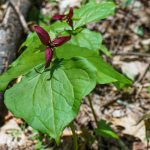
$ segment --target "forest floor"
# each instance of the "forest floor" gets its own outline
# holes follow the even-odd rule
[[[111,64],[118,70],[133,80],[133,86],[118,91],[114,85],[99,85],[92,91],[91,97],[94,109],[98,120],[103,119],[111,123],[114,130],[118,133],[120,140],[105,138],[100,139],[101,143],[96,140],[92,143],[92,137],[91,131],[95,126],[95,121],[90,109],[87,96],[83,101],[78,115],[75,120],[76,129],[78,134],[79,148],[81,150],[88,150],[86,149],[96,150],[100,149],[105,150],[148,150],[146,137],[149,133],[148,126],[150,126],[150,120],[145,119],[139,122],[143,115],[149,114],[150,106],[150,41],[150,1],[146,0],[127,0],[125,4],[122,0],[116,0],[117,6],[116,14],[115,15],[97,23],[92,23],[88,25],[89,29],[99,32],[103,35],[103,41],[112,54],[112,58],[104,56],[104,59]],[[21,120],[14,117],[9,113],[5,118],[5,124],[0,129],[0,150],[31,150],[38,149],[40,150],[44,149],[69,150],[73,149],[72,133],[67,127],[63,133],[60,146],[57,146],[54,141],[48,139],[48,137],[35,131]],[[66,7],[70,5],[80,6],[80,1],[76,0],[71,2],[64,0],[58,4],[47,2],[43,2],[42,9],[42,13],[51,16],[57,13],[59,9],[62,13]],[[1,20],[1,13],[0,18]]]

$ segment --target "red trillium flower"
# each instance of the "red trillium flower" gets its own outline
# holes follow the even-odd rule
[[[47,47],[45,51],[45,58],[46,62],[45,64],[45,68],[48,68],[53,57],[53,48],[59,46],[60,46],[65,43],[71,39],[71,36],[64,36],[56,38],[52,41],[51,40],[49,35],[47,31],[46,31],[41,27],[37,25],[35,26],[34,27],[35,31],[37,34],[42,44],[46,45]]]
[[[66,20],[67,22],[72,28],[73,30],[73,19],[72,21],[73,15],[73,9],[74,8],[70,7],[69,12],[67,15],[56,15],[52,18],[55,20],[62,20],[60,21]]]

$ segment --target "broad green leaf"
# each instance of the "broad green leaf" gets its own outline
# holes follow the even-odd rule
[[[44,54],[44,48],[39,41],[39,40],[35,34],[31,34],[24,43],[21,47],[21,48],[26,47],[24,52],[9,66],[8,70],[1,75],[0,76],[0,91],[4,91],[6,88],[9,82],[14,79],[21,75],[22,75],[26,73],[31,69],[37,65],[43,63],[44,63],[45,59]]]
[[[37,74],[33,71],[32,75],[26,75],[20,83],[16,84],[10,89],[6,91],[5,96],[5,103],[9,110],[17,117],[23,118],[29,125],[38,130],[49,135],[53,138],[58,142],[61,134],[65,127],[74,119],[77,114],[79,110],[82,97],[86,96],[94,88],[96,84],[95,77],[96,71],[86,59],[79,57],[75,57],[70,60],[66,60],[62,63],[61,67],[55,70],[51,79],[52,80],[47,80],[50,76],[50,72],[48,71],[41,74]]]
[[[79,47],[84,47],[89,49],[96,50],[98,51],[102,42],[102,38],[101,34],[93,31],[87,30],[89,29],[85,29],[83,30],[79,33],[76,35],[72,36],[72,37],[71,41],[68,42],[74,45],[81,46]]]
[[[88,24],[86,23],[94,22],[98,21],[107,17],[114,14],[115,6],[116,5],[112,2],[103,2],[99,3],[89,3],[86,5],[77,10],[75,10],[74,17],[75,21],[74,19],[74,27],[75,29],[82,26]]]
[[[131,84],[131,81],[129,80],[124,76],[115,70],[112,66],[107,63],[100,57],[98,52],[96,51],[91,50],[86,48],[84,48],[69,44],[66,44],[56,49],[56,55],[58,58],[62,58],[69,59],[75,56],[79,56],[84,57],[92,64],[95,69],[96,67],[97,73],[97,83],[102,84],[111,83],[115,82],[115,85],[119,87],[120,88],[124,87],[123,86]]]
[[[104,120],[100,120],[98,123],[98,128],[94,129],[95,133],[98,135],[109,138],[114,138],[118,139],[119,138],[117,134],[114,132],[109,123],[108,123]]]

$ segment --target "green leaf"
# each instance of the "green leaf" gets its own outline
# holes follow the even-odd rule
[[[110,138],[114,138],[118,139],[119,138],[117,134],[114,132],[109,123],[108,123],[104,120],[100,120],[98,123],[98,128],[94,129],[95,133],[98,135],[99,135],[103,137]]]
[[[86,23],[94,22],[98,21],[107,17],[114,14],[115,6],[116,5],[112,2],[103,2],[99,3],[89,3],[86,5],[77,10],[75,10],[74,17],[74,27],[75,29],[82,26],[88,24]]]
[[[102,51],[106,56],[111,57],[112,57],[111,53],[104,44],[101,44],[100,47],[100,51]]]
[[[75,45],[82,47],[88,48],[89,49],[98,51],[99,50],[103,52],[103,53],[109,57],[113,56],[111,54],[111,53],[103,43],[102,45],[102,37],[100,33],[92,31],[88,29],[83,29],[82,31],[77,34],[72,36],[71,41],[70,39],[69,43]]]
[[[71,27],[65,22],[56,21],[56,22],[53,23],[53,24],[49,26],[45,25],[44,28],[45,29],[48,31],[58,34],[60,33],[60,34],[65,31],[70,30],[71,30]]]
[[[118,88],[122,88],[123,86],[131,84],[131,81],[129,80],[124,76],[115,70],[112,66],[107,63],[100,57],[98,52],[96,51],[91,50],[86,48],[84,48],[69,44],[66,44],[56,49],[56,55],[58,58],[62,58],[69,59],[73,57],[78,56],[84,57],[92,64],[95,69],[96,67],[97,73],[97,83],[102,84],[111,83],[115,83],[115,84]]]
[[[43,63],[44,63],[45,59],[44,54],[44,46],[42,46],[40,42],[35,33],[30,35],[29,36],[26,41],[25,41],[21,47],[21,48],[26,47],[25,51],[19,56],[17,60],[12,63],[9,67],[8,70],[1,75],[0,76],[0,91],[4,91],[6,88],[9,82],[21,75],[25,74],[26,73],[31,69],[37,65]]]
[[[98,72],[97,82],[100,84],[110,83],[114,83],[118,88],[122,88],[127,85],[130,85],[131,84],[131,80],[130,80],[120,73],[114,69],[111,65],[104,61],[101,57],[97,56],[93,57],[92,57],[88,59],[93,65],[97,68]]]
[[[89,29],[85,29],[83,30],[79,33],[76,35],[72,36],[72,38],[70,42],[68,42],[74,45],[81,46],[79,47],[84,47],[89,49],[96,50],[98,51],[101,43],[102,43],[102,38],[101,34],[93,31],[87,30]]]
[[[63,61],[61,67],[55,70],[51,80],[47,80],[50,76],[50,72],[48,71],[41,74],[37,74],[33,69],[33,73],[26,75],[20,83],[16,84],[10,89],[6,91],[5,96],[5,103],[9,110],[17,117],[23,118],[29,125],[38,130],[49,135],[53,138],[58,142],[61,134],[65,127],[74,119],[77,114],[79,110],[82,97],[86,96],[94,88],[96,84],[95,77],[96,71],[86,59],[82,58],[76,58],[78,57],[70,59],[72,60],[67,60]]]

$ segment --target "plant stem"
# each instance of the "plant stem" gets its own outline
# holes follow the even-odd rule
[[[95,120],[97,126],[98,126],[98,122],[96,114],[93,107],[92,100],[90,95],[87,96],[90,106],[91,110]]]
[[[78,143],[77,136],[75,132],[75,128],[73,123],[74,122],[70,123],[70,127],[73,135],[74,149],[74,150],[78,150]]]
[[[90,95],[87,96],[89,102],[92,113],[93,114],[96,125],[98,128],[98,122],[96,114],[93,107],[92,100],[92,99]],[[102,141],[101,137],[100,136],[96,136],[97,141]],[[99,148],[100,146],[102,150],[103,149],[100,145],[101,142],[99,142],[98,146],[99,144]]]

